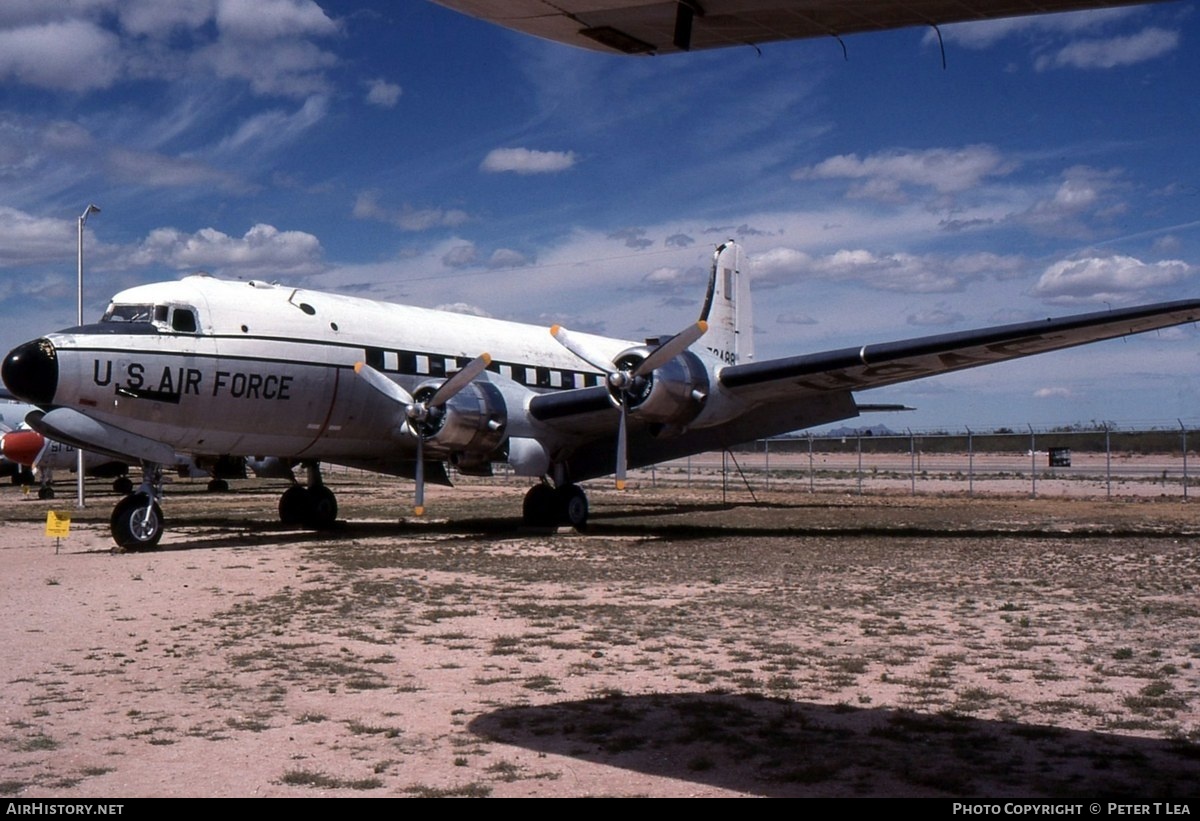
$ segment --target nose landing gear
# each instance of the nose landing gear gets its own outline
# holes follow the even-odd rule
[[[110,528],[113,539],[119,549],[132,552],[152,550],[157,547],[165,529],[165,522],[159,502],[162,497],[162,466],[144,461],[142,468],[143,472],[143,482],[137,491],[125,497],[114,507],[110,520]]]

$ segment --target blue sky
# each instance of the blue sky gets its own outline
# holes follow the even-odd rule
[[[202,270],[229,278],[257,278],[634,338],[674,331],[695,320],[713,245],[732,236],[745,245],[753,278],[759,359],[1200,294],[1199,19],[1191,1],[942,27],[947,67],[931,31],[907,30],[845,38],[794,42],[652,58],[606,56],[521,36],[420,0],[398,3],[292,0],[9,0],[0,7],[0,348],[75,323],[76,220],[91,201],[103,209],[86,223],[86,316],[96,317],[116,289]],[[876,418],[895,428],[1038,426],[1106,420],[1125,425],[1200,421],[1200,333],[1189,327],[865,393],[859,401],[908,403],[919,411]]]

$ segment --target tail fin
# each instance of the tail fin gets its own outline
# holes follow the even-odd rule
[[[709,284],[701,319],[708,321],[709,327],[702,343],[709,352],[728,364],[746,363],[754,360],[753,320],[749,276],[741,269],[745,261],[740,245],[730,240],[717,247],[714,253]]]

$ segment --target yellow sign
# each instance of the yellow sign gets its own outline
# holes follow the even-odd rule
[[[52,510],[47,512],[46,529],[46,537],[65,538],[69,536],[71,516],[70,512],[66,511],[54,511]]]

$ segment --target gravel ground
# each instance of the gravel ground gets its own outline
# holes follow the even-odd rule
[[[273,521],[279,487],[251,480],[218,497],[184,481],[169,489],[166,512],[171,529],[156,553],[112,554],[100,484],[57,551],[42,529],[51,504],[6,487],[0,492],[4,682],[0,793],[23,797],[257,796],[939,796],[1189,800],[1200,772],[1200,513],[1178,498],[1107,502],[1089,499],[777,492],[748,494],[661,486],[619,495],[599,485],[591,489],[593,519],[587,535],[518,529],[520,486],[431,488],[425,520],[396,519],[411,498],[411,485],[349,474],[333,476],[343,522],[329,534],[285,530]]]

